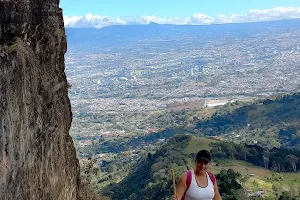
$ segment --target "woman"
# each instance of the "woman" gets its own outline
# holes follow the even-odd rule
[[[177,192],[176,196],[173,196],[172,200],[222,200],[221,196],[220,196],[218,188],[217,183],[213,174],[207,171],[210,165],[211,161],[211,156],[209,152],[205,150],[202,150],[197,153],[195,161],[195,166],[194,170],[191,170],[181,175],[181,176],[178,182]]]

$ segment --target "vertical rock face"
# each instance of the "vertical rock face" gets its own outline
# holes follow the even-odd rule
[[[62,13],[58,0],[0,0],[0,132],[0,199],[29,200],[57,200],[61,199],[65,200],[77,198],[79,168],[75,150],[69,131],[72,117],[70,103],[68,98],[66,77],[64,71],[64,54],[66,50],[66,41]]]

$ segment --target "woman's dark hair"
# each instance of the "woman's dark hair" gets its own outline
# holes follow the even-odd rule
[[[211,162],[211,154],[206,150],[200,150],[197,154],[195,160],[195,161],[206,160],[206,161]]]

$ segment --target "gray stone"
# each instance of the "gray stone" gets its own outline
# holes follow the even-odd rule
[[[27,200],[62,200],[77,199],[79,187],[79,167],[74,146],[69,133],[72,117],[70,102],[68,96],[64,62],[64,56],[67,47],[62,13],[58,0],[0,0],[0,159],[0,200]]]

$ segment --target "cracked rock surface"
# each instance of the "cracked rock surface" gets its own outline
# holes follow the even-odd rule
[[[79,180],[79,167],[74,146],[69,133],[72,117],[71,108],[67,90],[67,83],[65,73],[64,56],[67,47],[62,13],[58,0],[0,0],[0,159],[0,195],[2,200],[62,200],[77,199]]]

